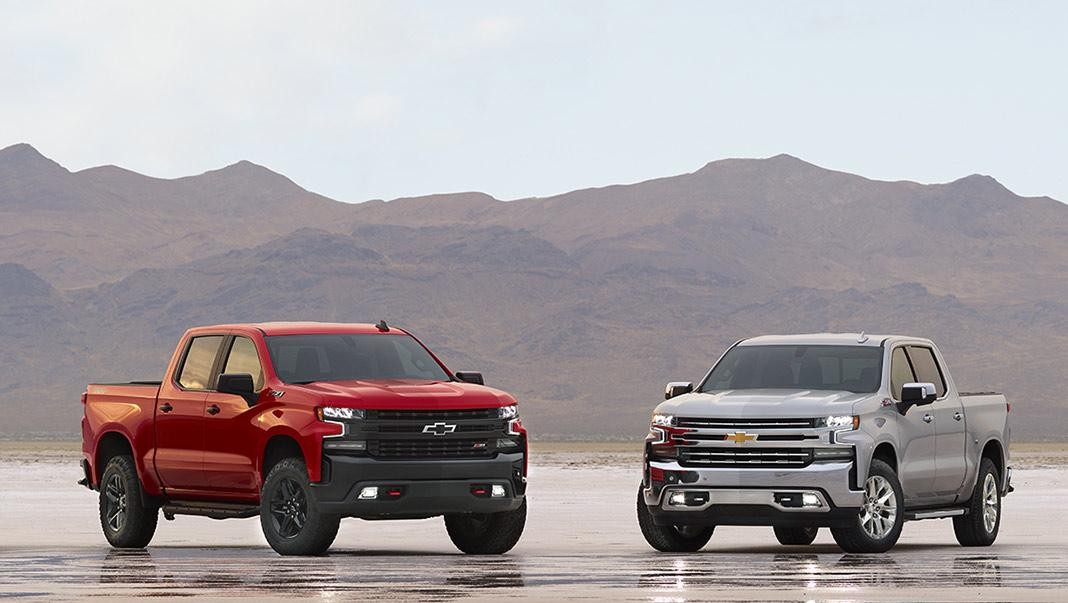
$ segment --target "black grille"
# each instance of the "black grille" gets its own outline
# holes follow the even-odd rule
[[[368,442],[368,451],[371,456],[382,458],[482,458],[492,456],[495,452],[489,448],[487,440],[465,439],[429,439],[435,436],[422,439],[401,439],[373,440]]]
[[[742,430],[767,429],[798,429],[815,427],[815,419],[811,418],[758,418],[736,419],[679,417],[676,422],[679,427],[696,428]]]
[[[449,421],[491,419],[498,418],[498,408],[488,409],[438,410],[368,410],[366,416],[367,420],[388,421],[403,421],[407,420],[418,421]]]
[[[754,448],[748,449],[683,447],[678,450],[680,465],[688,467],[724,467],[777,468],[788,467],[793,468],[804,467],[812,463],[813,453],[811,448]]]
[[[425,426],[432,423],[418,422],[405,424],[401,423],[397,423],[377,426],[378,433],[405,434],[417,434],[422,433]],[[455,430],[451,433],[461,433],[482,432],[499,431],[503,429],[503,423],[481,423],[455,424]]]

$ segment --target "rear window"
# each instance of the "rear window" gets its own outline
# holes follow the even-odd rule
[[[209,388],[212,368],[218,351],[224,336],[203,336],[193,338],[186,353],[178,380],[179,385],[184,389],[197,390],[205,390]]]
[[[382,334],[318,334],[308,335],[270,336],[265,339],[276,374],[286,383],[306,383],[326,381],[405,379],[435,381],[447,381],[451,378],[423,346],[410,336]]]
[[[868,393],[877,391],[880,387],[882,348],[872,346],[786,345],[769,346],[737,346],[731,349],[716,366],[700,389],[704,392],[755,389],[787,389],[841,391]]]

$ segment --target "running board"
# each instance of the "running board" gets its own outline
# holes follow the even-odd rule
[[[967,512],[967,508],[953,508],[912,511],[906,512],[904,516],[906,520],[916,520],[946,518],[965,515]]]
[[[173,520],[176,515],[191,515],[208,517],[213,519],[246,518],[257,516],[259,512],[259,506],[242,504],[205,502],[201,501],[171,501],[162,506],[164,517],[168,520]]]

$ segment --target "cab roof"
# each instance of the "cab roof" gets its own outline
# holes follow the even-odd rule
[[[265,336],[288,335],[328,334],[408,334],[404,330],[391,326],[388,331],[384,333],[378,329],[376,325],[367,323],[338,323],[316,322],[262,322],[260,323],[247,323],[227,324],[199,327],[195,330],[218,330],[253,329],[261,331]]]
[[[919,341],[927,343],[932,343],[928,340],[923,338],[895,335],[856,333],[815,333],[813,334],[772,335],[760,336],[746,339],[739,342],[738,346],[767,345],[836,345],[869,346],[877,347],[886,343],[901,341]]]

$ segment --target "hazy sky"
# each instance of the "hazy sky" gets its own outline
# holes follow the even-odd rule
[[[975,172],[989,174],[1020,194],[1068,196],[1068,2],[566,2],[286,3],[0,2],[0,146],[26,141],[72,170],[111,163],[159,177],[187,176],[248,158],[285,174],[309,189],[347,201],[477,189],[502,198],[533,196],[692,171],[714,159],[789,153],[824,166],[882,179],[948,181]]]

